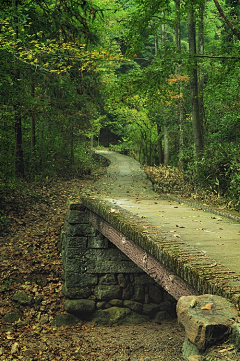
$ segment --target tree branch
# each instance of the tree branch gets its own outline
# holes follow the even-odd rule
[[[203,55],[199,55],[195,54],[197,55],[193,55],[193,57],[204,58],[220,59],[240,59],[240,56],[219,56]]]
[[[220,15],[224,21],[225,21],[232,31],[234,35],[238,38],[239,41],[240,39],[240,32],[238,31],[227,17],[224,12],[219,3],[218,0],[213,0],[218,10]]]

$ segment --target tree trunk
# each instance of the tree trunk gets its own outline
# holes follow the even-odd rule
[[[179,168],[182,169],[183,156],[184,152],[183,148],[184,144],[183,137],[183,112],[182,101],[180,97],[182,92],[182,86],[181,81],[179,81],[178,86],[178,91],[179,97],[177,103],[177,108],[178,106],[177,113],[177,119],[179,127],[179,154],[178,158]],[[180,18],[180,0],[175,0],[175,7],[177,16],[175,30],[175,44],[179,52],[181,51],[181,39]],[[176,73],[177,73],[179,77],[181,74],[181,70],[180,65],[176,65]]]
[[[70,156],[71,162],[71,166],[73,166],[75,162],[74,155],[74,138],[73,125],[72,123],[71,128],[70,133],[71,131],[70,138],[70,148],[71,146],[70,152],[71,152]],[[91,148],[92,150],[92,145],[94,144],[91,144]],[[92,137],[91,139],[93,139]]]
[[[158,141],[158,157],[159,165],[162,164],[163,164],[163,153],[162,144],[161,131],[161,127],[158,123],[157,125]],[[156,31],[155,36],[155,56],[157,56],[159,48],[158,35]]]
[[[22,122],[21,115],[19,110],[19,106],[17,105],[18,106],[14,106],[15,110],[15,172],[16,176],[19,176],[24,177],[24,163],[22,145]]]
[[[219,0],[213,0],[217,9],[218,9],[218,11],[221,17],[228,26],[232,31],[234,35],[238,38],[239,41],[240,39],[240,31],[237,29],[235,27],[232,23],[228,18],[224,12],[218,1]]]
[[[161,128],[157,123],[158,142],[158,153],[159,165],[162,164],[163,164],[163,156],[162,141],[161,136],[162,138],[161,133]]]
[[[15,131],[15,172],[16,176],[19,176],[24,177],[24,163],[22,145],[22,128],[21,109],[20,109],[18,97],[22,96],[21,95],[20,78],[20,72],[15,63],[14,66],[16,66],[14,73],[15,73],[15,82],[16,86],[15,87],[16,97],[14,101],[14,107],[15,115],[14,113],[15,121],[14,129]],[[14,26],[15,34],[14,36],[16,41],[18,37],[18,29],[16,12],[17,8],[17,0],[12,0],[12,4],[14,13]]]
[[[31,148],[32,156],[36,155],[35,154],[36,139],[35,126],[35,114],[34,109],[32,109],[31,114]],[[34,101],[35,93],[35,87],[33,83],[31,87],[31,92],[32,98]]]
[[[167,126],[164,125],[164,165],[167,166],[169,162],[169,141],[168,130]]]
[[[202,65],[200,65],[199,68],[199,80],[198,84],[199,100],[199,120],[201,128],[202,136],[204,133],[203,131],[204,127],[204,101],[203,97],[204,87],[204,70]],[[198,34],[198,52],[200,55],[204,55],[204,17],[205,3],[203,3],[199,5],[199,24],[198,29],[199,27]]]
[[[167,166],[169,162],[169,144],[168,129],[166,124],[164,124],[163,130],[164,130],[164,165]],[[162,46],[165,45],[166,32],[165,31],[165,24],[162,24],[161,27],[161,42]],[[163,17],[164,15],[164,10],[162,13]],[[166,122],[165,118],[164,120],[164,123]]]
[[[199,159],[203,150],[203,140],[200,121],[199,115],[198,92],[198,84],[197,63],[196,58],[193,57],[196,53],[196,43],[195,28],[194,13],[193,4],[191,4],[190,9],[188,15],[188,31],[189,49],[191,65],[192,70],[190,77],[191,96],[192,104],[192,117],[193,135],[195,148],[196,158]]]

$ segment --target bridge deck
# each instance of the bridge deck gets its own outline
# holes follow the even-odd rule
[[[164,198],[153,192],[151,183],[143,172],[139,163],[132,158],[112,152],[98,151],[111,161],[106,175],[94,185],[94,189],[89,190],[82,198],[83,202],[92,212],[91,223],[102,232],[107,232],[112,241],[119,239],[116,244],[119,248],[127,242],[128,251],[122,249],[125,253],[136,258],[135,262],[146,271],[177,299],[183,294],[200,293],[211,293],[220,295],[230,299],[237,305],[240,301],[240,225],[236,220],[232,220],[217,214]],[[184,287],[179,277],[187,283]],[[154,270],[160,267],[158,275]],[[114,230],[119,233],[113,236]],[[164,278],[161,274],[165,274]]]

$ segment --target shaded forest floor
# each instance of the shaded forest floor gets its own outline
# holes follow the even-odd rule
[[[21,318],[13,323],[0,322],[1,337],[0,348],[0,360],[21,360],[25,361],[48,360],[54,361],[89,360],[137,360],[141,361],[162,360],[168,361],[181,360],[181,348],[185,334],[176,321],[164,322],[160,325],[149,322],[142,325],[132,326],[100,327],[88,322],[82,322],[74,326],[67,326],[58,328],[51,325],[52,320],[59,314],[64,313],[63,304],[63,296],[61,290],[63,283],[63,274],[59,241],[61,228],[63,224],[68,200],[79,197],[79,194],[103,174],[105,168],[98,168],[95,173],[85,179],[55,180],[32,183],[26,183],[5,196],[4,202],[0,206],[9,223],[4,233],[0,237],[0,267],[1,271],[0,288],[0,319],[8,313],[15,311],[19,312]],[[210,360],[238,360],[235,352],[229,344],[213,348]],[[41,302],[28,305],[19,305],[12,299],[18,291],[24,292]],[[167,175],[162,179],[167,180]]]

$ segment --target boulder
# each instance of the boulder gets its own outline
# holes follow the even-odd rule
[[[144,285],[135,285],[134,287],[134,291],[133,300],[136,301],[144,301],[145,297],[145,289]]]
[[[200,350],[204,350],[212,345],[224,340],[229,335],[231,328],[231,326],[238,317],[238,312],[234,305],[232,304],[224,298],[216,295],[205,294],[200,296],[184,296],[180,298],[177,304],[177,311],[178,321],[184,326],[187,339]]]
[[[159,305],[151,303],[147,304],[144,304],[143,307],[143,313],[149,315],[147,316],[153,317],[159,310]]]
[[[96,311],[93,319],[91,320],[93,321],[100,324],[110,324],[108,325],[117,324],[122,324],[125,317],[131,313],[131,312],[128,308],[124,308],[112,307],[108,309],[100,310]]]
[[[62,293],[63,291],[64,296],[70,299],[81,299],[88,298],[91,294],[92,293],[89,287],[78,287],[70,288],[66,287],[66,284],[64,284],[62,288]]]
[[[21,320],[22,314],[18,311],[13,311],[8,313],[7,313],[3,316],[1,321],[3,325],[4,324],[9,323],[13,323],[19,320],[20,318]]]
[[[119,286],[123,288],[127,287],[127,276],[126,278],[123,274],[119,274],[117,277],[119,285],[121,285]]]
[[[97,285],[94,290],[94,294],[98,300],[105,300],[116,299],[120,299],[121,297],[121,289],[119,285]]]
[[[196,346],[187,339],[187,336],[184,341],[182,349],[182,353],[184,360],[189,361],[189,359],[193,358],[193,360],[197,358],[195,357],[201,357],[202,354],[203,356],[203,351],[199,350]]]
[[[105,275],[101,277],[100,276],[99,284],[106,285],[116,285],[117,283],[116,279],[114,274],[107,274]]]
[[[33,301],[33,297],[28,295],[27,293],[23,292],[17,292],[13,297],[13,301],[14,301],[20,304],[25,306],[29,306],[32,305]]]
[[[52,322],[52,326],[60,327],[63,326],[73,326],[77,324],[80,320],[76,317],[70,314],[61,314],[57,316],[56,317]]]
[[[160,303],[163,299],[163,295],[160,289],[158,288],[160,287],[154,286],[150,286],[149,289],[149,295],[153,302],[156,303]]]
[[[95,301],[87,299],[77,299],[73,300],[67,299],[64,304],[64,307],[65,311],[76,316],[83,316],[87,314],[93,313],[95,310]]]
[[[126,316],[122,322],[122,324],[127,325],[135,325],[150,321],[149,320],[149,316],[145,315],[142,315],[135,312],[132,312]]]
[[[136,312],[141,312],[143,307],[142,304],[142,303],[137,302],[129,300],[125,300],[124,302],[124,306],[125,306],[132,310]]]
[[[124,300],[128,300],[132,298],[133,294],[133,286],[129,284],[128,284],[126,288],[123,289],[122,294],[122,299]]]
[[[234,345],[235,347],[239,352],[240,348],[240,324],[238,323],[234,323],[232,326],[232,331],[230,340]]]
[[[161,321],[166,320],[170,320],[172,319],[170,315],[165,311],[160,311],[156,313],[154,318],[154,322],[159,323],[161,323]]]
[[[119,299],[113,299],[108,302],[108,303],[113,306],[118,306],[118,307],[123,305],[123,301]]]

